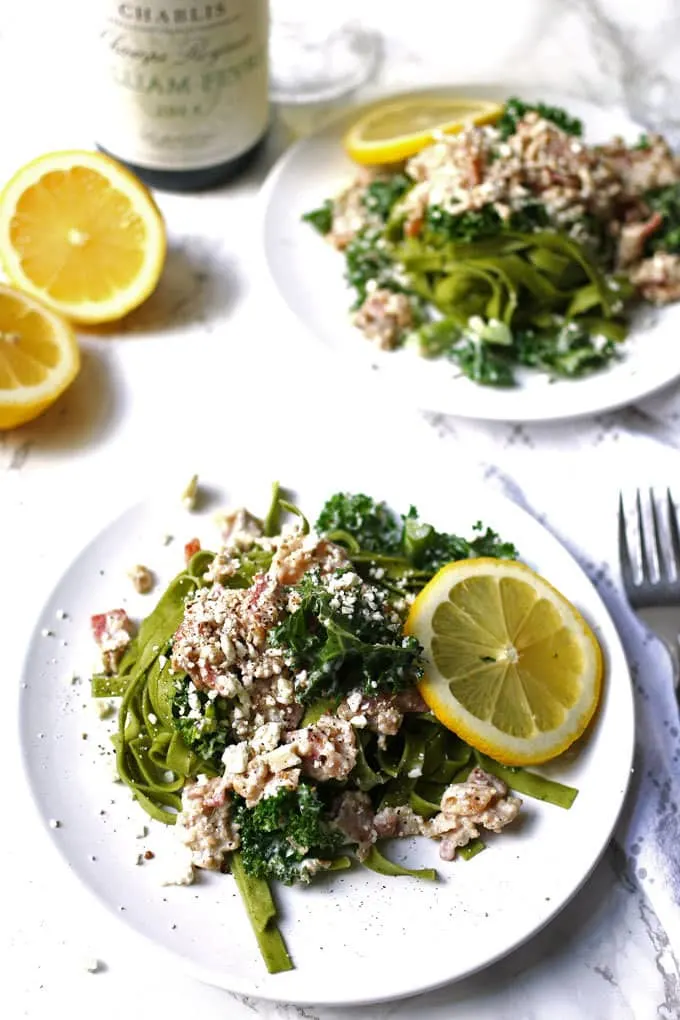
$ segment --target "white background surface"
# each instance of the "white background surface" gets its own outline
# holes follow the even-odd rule
[[[381,403],[367,381],[356,379],[303,339],[292,320],[275,313],[253,241],[254,202],[264,165],[230,188],[204,196],[159,196],[172,241],[166,272],[157,295],[124,324],[105,335],[83,335],[84,368],[69,395],[37,423],[0,438],[0,563],[5,695],[5,802],[2,829],[3,908],[0,914],[4,1013],[9,1017],[137,1018],[234,1017],[410,1017],[497,1020],[677,1019],[680,1014],[680,976],[665,932],[636,882],[634,861],[614,844],[579,897],[533,942],[478,977],[412,1002],[352,1011],[290,1007],[240,1000],[132,954],[123,930],[94,905],[64,870],[37,828],[19,774],[14,718],[19,663],[29,630],[52,584],[92,532],[140,493],[177,480],[178,491],[193,470],[209,475],[238,463],[271,478],[275,458],[291,446],[304,449],[311,434],[329,455],[318,463],[332,488],[333,463],[361,456],[381,471],[438,472],[462,480],[487,474],[495,484],[509,476],[511,493],[547,515],[549,526],[575,549],[616,616],[636,672],[643,720],[648,690],[668,681],[665,657],[625,610],[616,587],[615,502],[619,484],[651,481],[667,483],[680,476],[678,399],[675,390],[638,408],[566,425],[534,426],[477,425],[447,418],[413,418]],[[665,117],[677,132],[678,85],[663,75],[675,70],[680,43],[679,5],[661,0],[595,3],[484,0],[468,6],[421,0],[416,11],[375,0],[362,9],[386,36],[382,82],[398,86],[450,73],[458,81],[502,78],[576,89],[590,98],[629,104],[634,116]],[[0,82],[4,99],[0,174],[41,151],[91,143],[97,108],[87,87],[87,52],[80,44],[94,5],[79,0],[60,6],[45,1],[4,10],[0,38]],[[440,451],[423,453],[434,430],[446,441]],[[105,963],[99,973],[88,974],[84,962],[93,955]],[[276,130],[270,150],[279,148],[286,131]],[[659,715],[658,732],[672,721]]]

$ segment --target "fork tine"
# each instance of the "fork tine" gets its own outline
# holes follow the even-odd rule
[[[653,489],[650,488],[649,493],[656,556],[660,578],[666,580],[670,580],[670,566],[667,555],[664,555],[663,549],[665,544],[662,537],[659,519],[656,508]]]
[[[622,492],[619,492],[618,529],[619,558],[623,582],[625,588],[633,588],[635,583],[633,568],[627,536],[626,527],[626,520]]]
[[[636,492],[636,521],[639,535],[640,547],[641,576],[643,581],[651,582],[650,562],[648,554],[648,536],[645,534],[644,521],[642,510],[641,495],[639,488]]]
[[[667,498],[669,529],[670,533],[673,562],[676,578],[680,579],[680,531],[678,525],[677,514],[670,490],[671,489],[667,489]]]

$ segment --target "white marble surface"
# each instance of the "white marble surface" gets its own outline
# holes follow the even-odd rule
[[[161,478],[190,469],[225,470],[241,456],[266,472],[274,443],[303,442],[307,429],[325,430],[332,457],[354,456],[341,433],[348,389],[365,415],[367,442],[380,443],[397,430],[409,461],[439,434],[453,463],[526,501],[577,554],[613,610],[634,665],[642,705],[650,683],[668,683],[664,654],[626,611],[616,584],[614,518],[617,487],[636,478],[675,481],[680,461],[680,387],[646,401],[643,406],[579,422],[529,427],[480,424],[438,417],[391,417],[365,381],[348,380],[323,352],[304,341],[292,322],[272,312],[254,235],[258,184],[289,133],[279,124],[261,166],[230,188],[204,196],[159,196],[172,239],[167,269],[157,295],[123,325],[104,334],[83,334],[84,369],[70,393],[38,422],[0,438],[0,561],[2,574],[3,644],[11,657],[6,669],[6,796],[0,855],[4,884],[1,921],[4,1016],[39,1020],[66,1012],[76,1020],[130,1016],[265,1018],[413,1017],[470,1020],[591,1020],[676,1020],[680,1015],[680,971],[666,932],[635,879],[635,864],[622,849],[626,822],[590,880],[562,915],[533,941],[481,975],[419,999],[351,1011],[292,1007],[235,998],[176,974],[163,974],[129,953],[124,930],[104,916],[42,847],[20,779],[14,720],[20,652],[35,611],[86,532]],[[382,33],[384,58],[374,88],[431,80],[540,82],[604,102],[623,104],[650,126],[664,125],[680,143],[680,4],[671,0],[562,0],[483,0],[467,5],[421,0],[417,7],[365,0],[361,18]],[[93,5],[76,0],[59,7],[46,1],[4,10],[0,33],[0,84],[4,100],[0,176],[41,150],[91,144],[96,114],[87,86],[87,51],[80,47]],[[71,44],[53,42],[65,19],[72,31]],[[93,956],[104,962],[98,974],[87,973],[84,960]]]

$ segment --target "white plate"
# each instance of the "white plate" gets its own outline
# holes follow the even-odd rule
[[[274,977],[266,973],[231,876],[203,873],[195,887],[163,887],[159,881],[172,865],[173,831],[148,820],[123,786],[112,782],[112,758],[104,730],[89,700],[87,682],[71,685],[67,677],[73,670],[86,678],[93,662],[89,615],[123,604],[135,617],[148,613],[157,595],[136,596],[124,571],[139,561],[156,570],[163,585],[182,565],[182,543],[197,534],[209,548],[216,538],[210,517],[173,511],[166,501],[137,504],[108,526],[80,554],[58,584],[40,616],[27,653],[21,695],[20,731],[28,780],[42,820],[58,819],[60,827],[46,830],[70,867],[103,904],[129,926],[200,979],[239,993],[298,1003],[358,1004],[414,994],[466,976],[511,951],[549,921],[586,880],[608,842],[627,788],[633,745],[633,701],[627,665],[617,633],[596,591],[565,549],[531,517],[511,503],[480,489],[450,493],[439,482],[398,478],[377,488],[368,469],[337,470],[332,486],[373,493],[403,511],[414,501],[424,517],[442,528],[464,531],[480,518],[517,544],[524,559],[542,572],[575,603],[594,627],[605,652],[607,673],[602,707],[581,751],[552,764],[548,774],[581,789],[572,810],[566,811],[526,799],[523,822],[490,841],[489,849],[470,862],[439,862],[436,843],[423,839],[404,841],[390,852],[415,864],[438,867],[441,880],[435,885],[409,879],[388,879],[360,869],[326,879],[306,889],[278,889],[282,929],[297,969]],[[262,510],[269,500],[267,486],[237,482],[223,500]],[[318,479],[296,495],[311,517],[330,493],[328,483]],[[150,848],[155,859],[136,866],[137,855]],[[165,532],[177,536],[168,547],[161,543]],[[143,823],[151,828],[146,838],[136,838]],[[57,620],[58,609],[68,612],[67,620]]]
[[[680,303],[657,314],[644,312],[624,347],[622,359],[601,372],[581,379],[550,382],[546,374],[524,369],[517,372],[519,386],[509,389],[482,387],[457,374],[457,368],[444,360],[428,361],[411,351],[383,352],[370,343],[351,325],[348,311],[354,297],[344,281],[344,258],[301,220],[302,214],[320,205],[352,177],[355,169],[342,151],[342,133],[357,115],[350,112],[310,137],[301,140],[284,155],[265,183],[262,196],[264,256],[272,279],[281,297],[314,338],[354,367],[378,369],[372,373],[392,392],[399,406],[414,407],[479,419],[514,421],[550,420],[598,413],[639,400],[680,376],[680,346],[676,341],[680,328]],[[520,91],[523,99],[540,99],[565,107],[584,121],[586,140],[600,143],[618,134],[633,142],[642,130],[619,111],[606,110],[574,97],[554,95],[524,87]],[[501,99],[518,91],[504,86],[433,87],[428,93],[474,95]]]

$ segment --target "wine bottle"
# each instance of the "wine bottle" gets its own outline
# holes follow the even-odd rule
[[[97,143],[99,148],[121,161],[150,186],[173,191],[198,191],[226,182],[249,164],[263,141],[268,125],[268,0],[140,0],[130,3],[100,0],[104,13],[100,25],[99,78],[101,86],[97,104]]]

